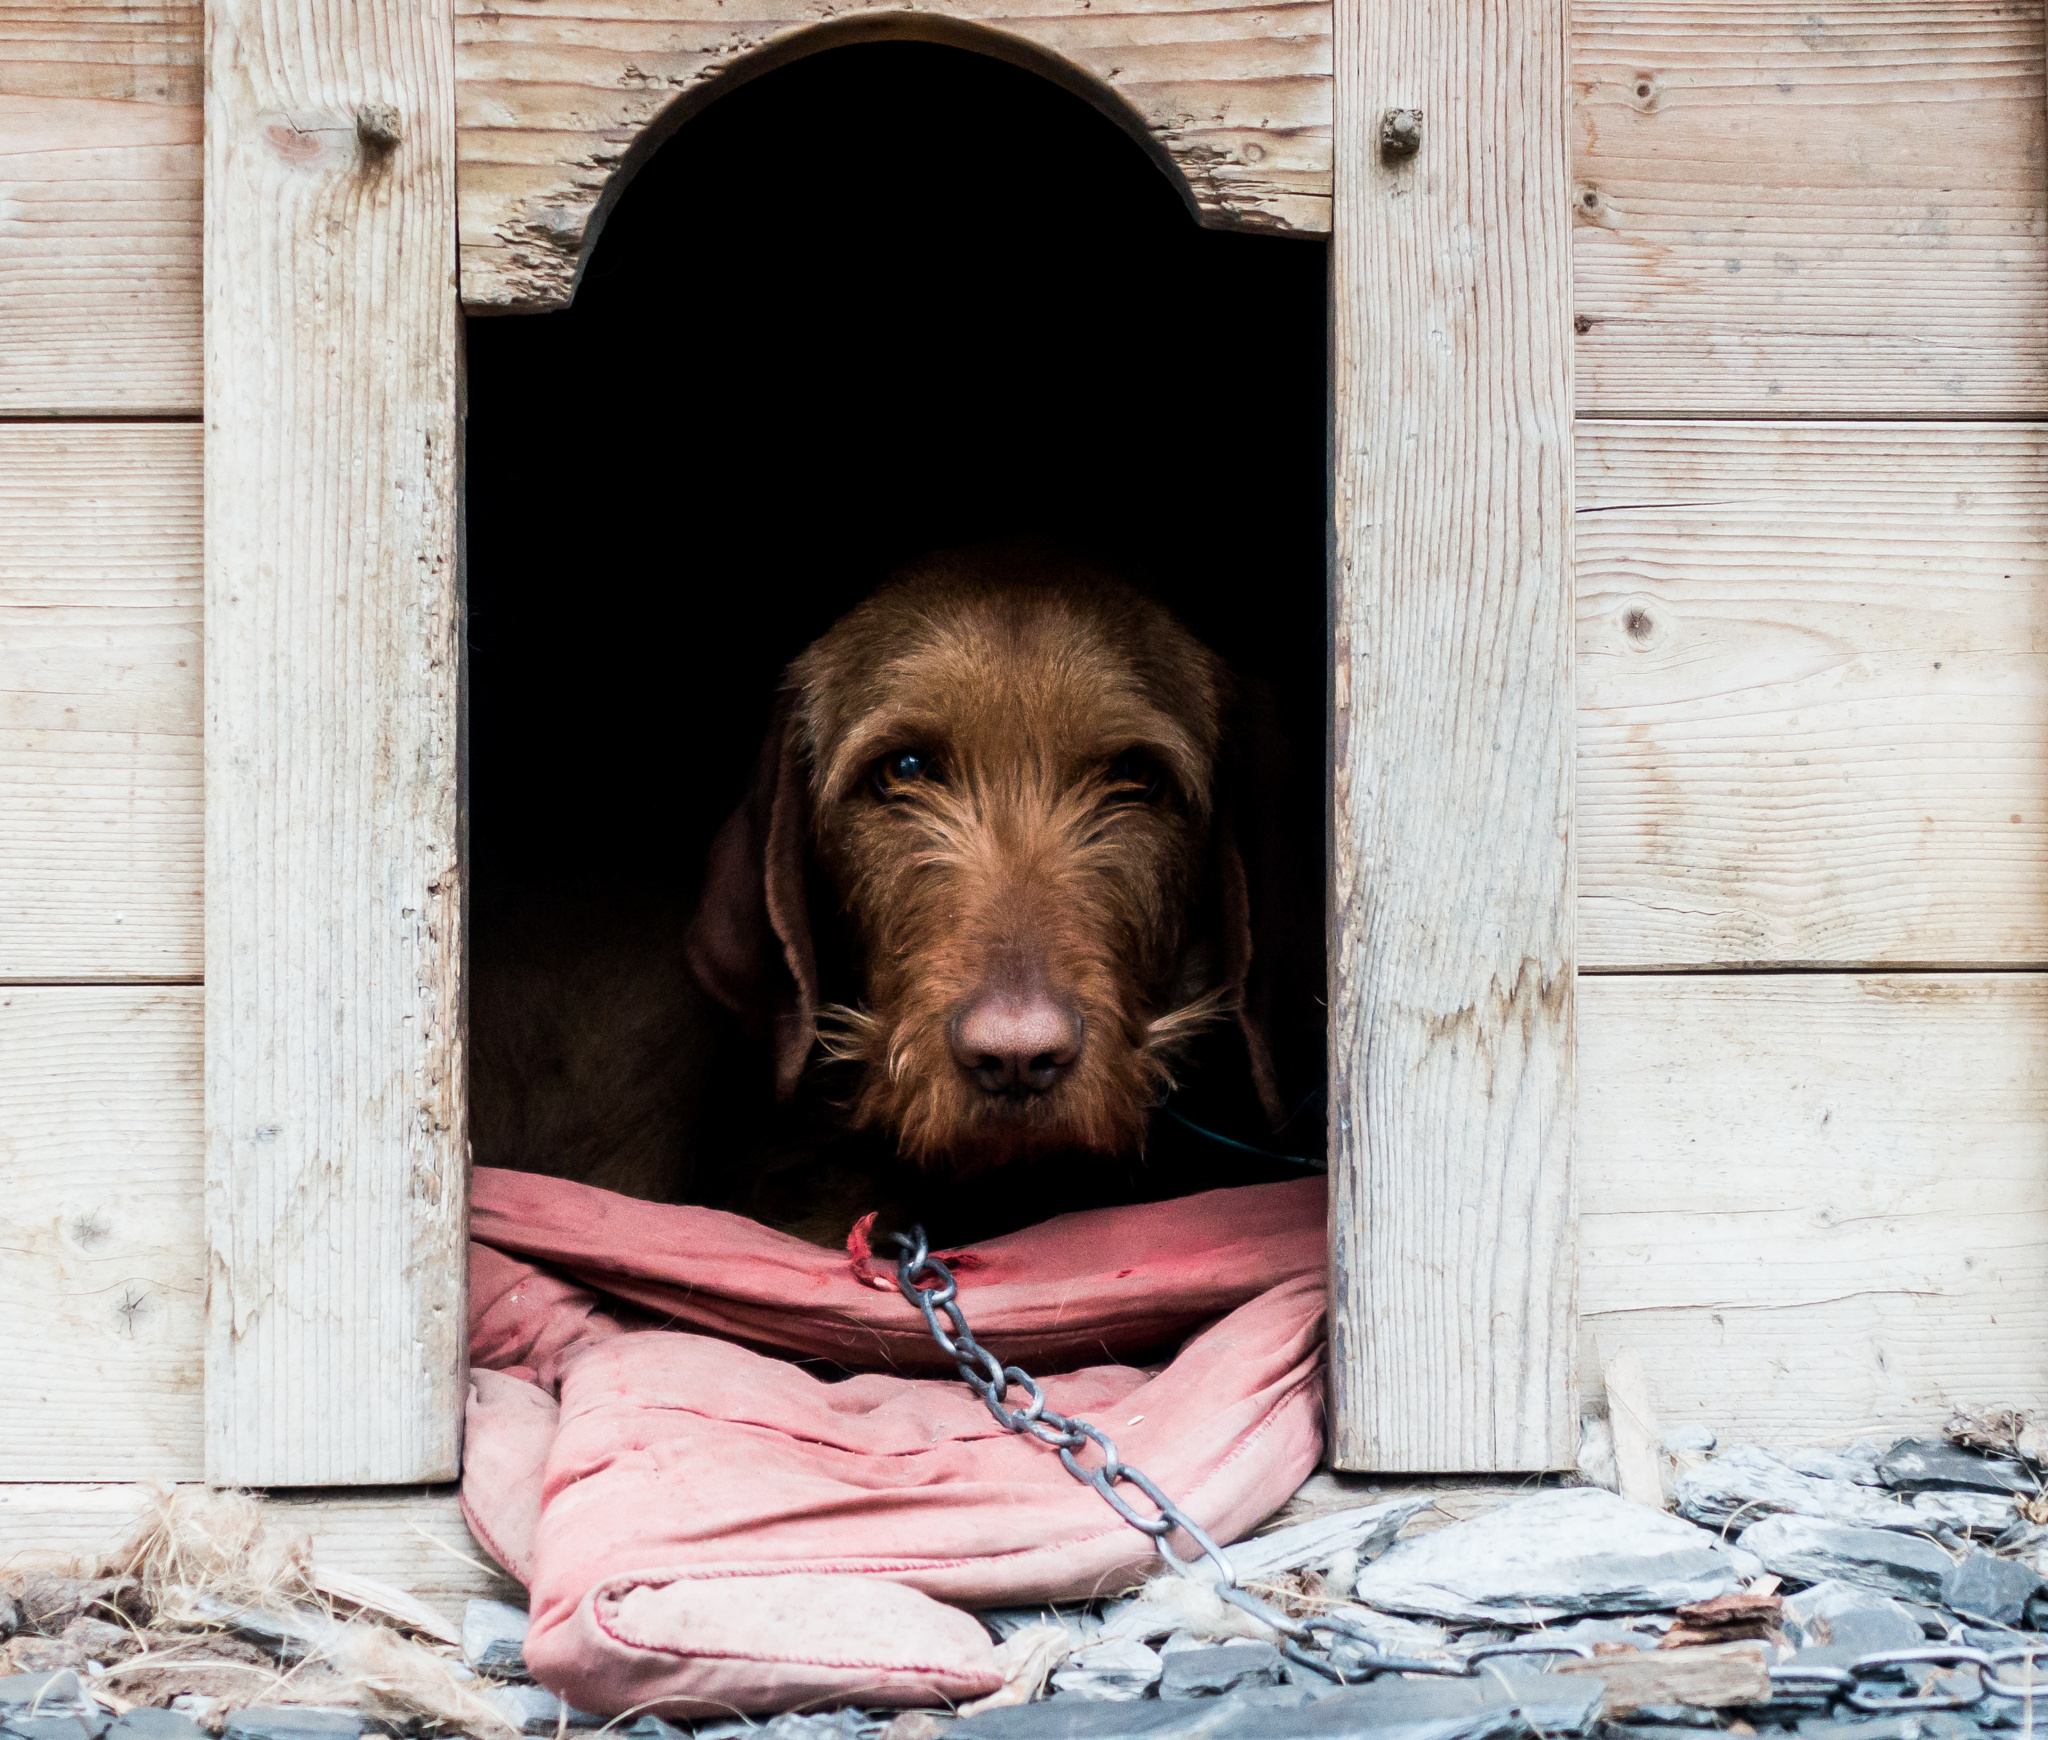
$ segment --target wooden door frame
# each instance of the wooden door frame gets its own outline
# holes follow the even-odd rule
[[[302,1487],[443,1481],[457,1474],[466,1369],[467,1162],[460,781],[459,349],[453,0],[364,0],[320,29],[254,0],[209,0],[205,99],[207,1478],[217,1484]],[[1570,306],[1564,0],[1336,2],[1333,372],[1331,1032],[1333,1460],[1351,1469],[1518,1469],[1569,1466],[1577,1447],[1572,1039]],[[1391,110],[1422,111],[1417,149],[1380,135]]]

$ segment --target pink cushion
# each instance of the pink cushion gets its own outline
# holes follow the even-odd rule
[[[531,1588],[533,1616],[526,1657],[540,1678],[579,1707],[608,1716],[646,1707],[676,1717],[854,1701],[882,1706],[960,1700],[998,1684],[985,1631],[957,1607],[1088,1596],[1129,1583],[1154,1551],[1041,1445],[1005,1432],[958,1379],[873,1373],[828,1381],[805,1367],[710,1335],[636,1327],[601,1310],[583,1281],[649,1310],[792,1351],[930,1363],[921,1318],[867,1264],[711,1211],[644,1204],[553,1181],[478,1171],[478,1232],[538,1257],[557,1235],[555,1275],[480,1251],[472,1351],[509,1369],[476,1375],[463,1498],[479,1539]],[[1044,1380],[1053,1407],[1089,1418],[1220,1539],[1239,1536],[1278,1506],[1313,1468],[1321,1451],[1322,1186],[1313,1180],[1064,1218],[962,1254],[961,1301],[978,1333],[1002,1354],[1047,1373],[1057,1355],[1140,1353],[1193,1322],[1216,1318],[1159,1371],[1098,1362]],[[614,1247],[580,1221],[598,1207]],[[505,1223],[524,1207],[539,1211],[509,1235]]]

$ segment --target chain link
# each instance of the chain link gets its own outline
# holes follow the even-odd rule
[[[1989,1697],[2023,1700],[2048,1692],[2048,1679],[2033,1678],[2034,1660],[2048,1652],[2048,1638],[2038,1645],[2028,1644],[1988,1651],[1965,1647],[1940,1645],[1868,1653],[1843,1667],[1789,1664],[1768,1669],[1772,1688],[1794,1699],[1843,1700],[1856,1709],[1874,1713],[1971,1708]],[[1913,1667],[1961,1669],[1975,1676],[1962,1684],[1925,1683],[1902,1690],[1890,1689]],[[2013,1663],[2025,1664],[2025,1677],[2013,1681],[2002,1671]]]

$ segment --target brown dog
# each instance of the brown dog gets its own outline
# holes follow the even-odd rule
[[[768,1047],[781,1101],[827,1078],[842,1120],[915,1173],[953,1178],[1061,1156],[1136,1157],[1179,1057],[1202,1029],[1230,1019],[1243,1035],[1242,1066],[1272,1123],[1281,1111],[1262,1018],[1271,987],[1255,968],[1251,891],[1234,832],[1248,787],[1234,750],[1240,699],[1228,668],[1162,608],[1107,571],[1033,546],[998,546],[938,554],[898,574],[791,664],[748,794],[718,836],[682,951],[692,978]],[[882,1207],[872,1169],[828,1182],[796,1171],[772,1206],[732,1182],[713,1188],[701,1168],[687,1189],[834,1240],[862,1207]],[[690,1043],[672,1035],[667,1055],[686,1068]],[[651,1032],[645,998],[619,998]],[[650,1178],[648,1194],[685,1194]]]
[[[693,971],[714,997],[773,1033],[780,1092],[793,1094],[822,1029],[826,1053],[858,1068],[850,1115],[918,1165],[962,1173],[1059,1150],[1123,1155],[1140,1148],[1175,1055],[1198,1029],[1224,1013],[1240,1019],[1262,1099],[1277,1113],[1267,1047],[1245,1004],[1252,936],[1246,880],[1218,783],[1225,723],[1236,699],[1229,670],[1164,610],[1109,573],[1026,547],[943,553],[908,570],[850,613],[792,664],[750,795],[719,836],[688,946]],[[839,932],[837,957],[820,966],[819,918]],[[823,972],[836,970],[851,994],[826,1004]]]

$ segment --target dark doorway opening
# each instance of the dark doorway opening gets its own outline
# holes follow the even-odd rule
[[[1172,183],[1116,124],[1038,76],[960,49],[902,42],[831,49],[720,97],[654,153],[610,215],[572,309],[555,315],[471,321],[468,330],[469,849],[476,1046],[504,1041],[498,991],[526,948],[535,914],[588,953],[639,952],[631,926],[679,922],[692,903],[709,839],[744,788],[781,667],[896,565],[929,549],[1022,532],[1047,534],[1110,556],[1161,597],[1246,677],[1271,685],[1293,754],[1284,824],[1300,837],[1302,921],[1321,935],[1326,721],[1326,250],[1318,243],[1200,231]],[[1203,1116],[1254,1147],[1276,1141],[1225,1094]],[[1320,1116],[1308,1109],[1276,1142],[1289,1154],[1321,1153]],[[1290,1043],[1320,1058],[1322,1006],[1312,998]]]

